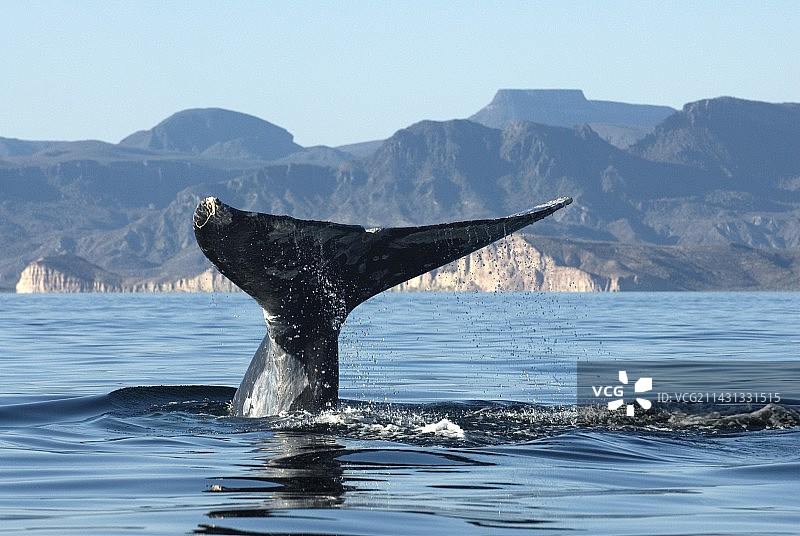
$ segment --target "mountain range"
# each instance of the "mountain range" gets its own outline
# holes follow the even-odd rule
[[[65,142],[0,139],[0,287],[12,291],[25,267],[37,259],[69,254],[129,281],[174,281],[199,274],[210,267],[194,243],[190,217],[197,200],[212,194],[242,209],[373,226],[423,224],[507,215],[562,195],[573,196],[574,205],[528,229],[526,239],[565,265],[588,270],[595,275],[650,282],[625,288],[699,289],[800,287],[800,105],[767,103],[724,97],[688,103],[682,109],[587,100],[578,90],[500,90],[490,104],[466,120],[422,121],[397,131],[389,139],[342,147],[299,147],[286,129],[249,115],[221,109],[181,110],[149,130],[133,133],[117,144],[94,141]],[[740,271],[744,259],[761,259],[747,280],[723,274],[725,265]],[[687,258],[709,258],[705,264],[684,262]]]

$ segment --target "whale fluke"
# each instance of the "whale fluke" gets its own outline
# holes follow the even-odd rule
[[[313,411],[335,406],[338,400],[338,335],[347,315],[359,304],[378,293],[477,250],[555,212],[572,202],[572,198],[564,197],[508,217],[415,227],[366,229],[360,226],[296,219],[291,217],[241,211],[210,197],[200,202],[193,215],[195,236],[202,251],[225,276],[256,300],[264,311],[267,333],[257,351],[233,400],[233,412],[239,416],[260,417],[300,409]]]

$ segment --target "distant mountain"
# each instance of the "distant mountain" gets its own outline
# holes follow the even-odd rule
[[[238,158],[268,161],[277,159],[301,150],[303,148],[293,142],[293,136],[284,129],[261,119],[246,114],[215,108],[186,110],[176,113],[149,130],[136,132],[122,140],[119,145],[125,147],[132,147],[149,150],[187,153],[211,158],[234,159]]]
[[[502,141],[501,132],[467,120],[455,120],[444,122],[424,121],[401,130],[385,141],[376,152],[364,160],[362,164],[368,178],[363,190],[370,192],[371,199],[365,203],[365,208],[374,203],[382,205],[378,213],[403,215],[401,221],[409,224],[419,222],[421,216],[425,223],[433,223],[435,219],[452,217],[454,213],[459,212],[462,218],[486,217],[503,211],[503,200],[498,191],[496,179],[510,171],[509,163],[500,156],[500,148]]]
[[[32,155],[42,150],[55,142],[39,141],[31,141],[0,137],[0,158]]]
[[[383,144],[384,140],[374,140],[370,141],[356,143],[335,147],[340,151],[350,154],[357,158],[363,158],[371,155]]]
[[[800,250],[800,170],[797,104],[777,105],[724,98],[691,103],[668,116],[644,139],[626,151],[611,143],[592,126],[555,126],[516,119],[497,129],[470,120],[422,121],[403,129],[364,153],[323,147],[299,148],[286,130],[256,118],[223,110],[188,110],[174,115],[149,131],[134,134],[117,145],[100,142],[35,142],[0,139],[5,155],[0,158],[0,288],[13,289],[25,267],[36,259],[73,254],[123,279],[130,288],[206,288],[196,277],[210,267],[194,243],[191,215],[197,200],[212,194],[243,209],[372,226],[421,224],[508,215],[561,195],[573,196],[573,205],[531,228],[545,248],[541,253],[606,282],[616,279],[620,288],[712,288],[716,280],[722,288],[788,288],[800,279],[799,257],[790,250]],[[708,257],[688,271],[676,266],[693,254]],[[629,257],[622,272],[615,267],[624,250]],[[747,269],[747,279],[723,271]],[[681,274],[681,283],[670,287],[671,274]],[[556,246],[567,239],[574,245],[560,251]],[[586,101],[579,91],[566,102]]]
[[[525,122],[511,123],[502,131],[464,120],[444,122],[424,121],[396,133],[374,154],[360,163],[367,176],[363,189],[372,195],[360,213],[371,214],[371,208],[379,207],[378,214],[400,214],[402,223],[430,223],[461,218],[483,218],[516,212],[540,201],[568,194],[574,197],[579,208],[559,213],[559,221],[544,221],[537,224],[537,230],[597,240],[625,240],[671,243],[672,239],[642,221],[641,202],[650,199],[701,194],[714,188],[705,172],[687,167],[647,161],[610,145],[586,126],[570,128],[548,126]]]
[[[758,191],[776,180],[792,185],[790,189],[800,190],[800,104],[775,104],[724,97],[690,103],[656,127],[655,131],[631,147],[631,152],[649,160],[681,164],[705,170],[716,175],[736,179],[726,183],[748,191]]]
[[[552,126],[571,127],[587,123],[602,138],[617,147],[625,149],[650,133],[657,124],[677,110],[664,106],[632,104],[608,101],[587,100],[582,90],[560,89],[500,89],[489,104],[467,119],[494,129],[503,129],[513,122],[523,121]],[[337,147],[362,159],[371,156],[380,146],[383,141],[371,141]]]
[[[491,103],[468,119],[493,128],[503,128],[513,121],[520,120],[529,121],[548,125],[570,127],[580,124],[594,124],[624,125],[630,127],[653,127],[676,111],[672,108],[663,106],[631,104],[609,101],[587,100],[582,90],[558,89],[537,89],[531,90],[509,89],[501,89],[496,94]]]
[[[81,160],[85,161],[108,162],[133,159],[159,159],[160,155],[155,152],[132,147],[126,147],[95,140],[86,140],[82,141],[62,142],[47,142],[35,153],[21,153],[8,159],[22,165],[51,165],[63,162],[73,162]]]
[[[324,146],[314,146],[299,150],[288,155],[271,161],[272,164],[306,164],[335,167],[345,162],[356,160],[356,156],[343,150]]]

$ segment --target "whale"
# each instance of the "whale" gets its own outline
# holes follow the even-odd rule
[[[562,197],[507,217],[408,227],[367,228],[324,221],[304,220],[288,216],[238,210],[213,197],[208,197],[199,202],[193,214],[193,229],[200,250],[221,273],[256,301],[263,310],[266,332],[231,402],[233,415],[244,417],[265,417],[293,411],[320,411],[337,406],[339,381],[338,336],[350,312],[362,302],[392,287],[471,253],[554,213],[572,202],[571,197]]]

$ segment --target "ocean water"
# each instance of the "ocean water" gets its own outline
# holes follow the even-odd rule
[[[318,414],[297,413],[262,419],[241,419],[228,415],[228,403],[265,331],[259,308],[244,294],[52,295],[0,295],[0,533],[65,534],[524,534],[800,534],[800,408],[796,391],[800,361],[800,311],[797,293],[497,294],[384,294],[364,303],[349,317],[340,341],[341,401],[339,409]],[[581,366],[604,361],[632,370],[639,361],[685,370],[687,363],[725,363],[713,370],[714,382],[745,391],[749,382],[781,400],[736,404],[680,401],[637,408],[634,417],[598,404],[576,405]],[[689,375],[702,376],[709,365],[697,366]]]

